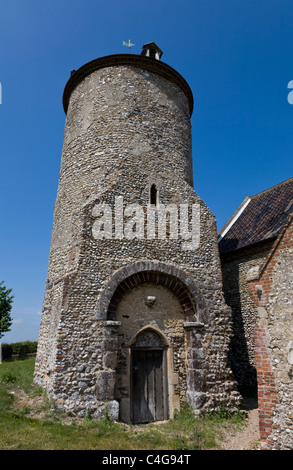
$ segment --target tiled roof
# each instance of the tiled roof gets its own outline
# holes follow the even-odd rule
[[[285,224],[290,214],[293,213],[293,177],[267,190],[250,197],[246,198],[242,204],[219,234],[219,249],[221,255],[236,250],[276,237],[280,232]]]

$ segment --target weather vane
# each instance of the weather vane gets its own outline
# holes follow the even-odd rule
[[[130,48],[133,46],[135,46],[135,44],[132,44],[130,38],[128,42],[123,41],[123,46],[125,46],[129,47],[129,54],[130,52]]]

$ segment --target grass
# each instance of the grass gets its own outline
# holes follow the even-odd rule
[[[14,360],[4,361],[0,366],[0,420],[1,424],[0,445],[0,450],[200,450],[219,449],[221,427],[230,426],[239,426],[243,421],[242,417],[229,418],[226,413],[211,417],[196,418],[188,407],[184,407],[173,419],[163,423],[156,423],[140,426],[135,426],[112,422],[106,417],[99,421],[87,417],[82,420],[77,420],[64,415],[60,412],[53,412],[50,404],[43,392],[33,384],[34,357],[23,360]]]

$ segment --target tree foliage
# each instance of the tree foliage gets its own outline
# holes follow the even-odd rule
[[[1,281],[0,284],[0,338],[5,334],[3,333],[10,331],[10,328],[12,324],[12,320],[10,312],[11,312],[13,299],[14,297],[15,296],[11,295],[12,289],[8,289],[3,285],[5,281]]]

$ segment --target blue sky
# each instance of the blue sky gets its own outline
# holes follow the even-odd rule
[[[253,195],[293,176],[293,107],[288,101],[288,82],[293,79],[293,15],[292,0],[160,0],[144,2],[137,1],[49,0],[3,0],[1,4],[0,53],[0,80],[2,88],[2,103],[0,107],[0,155],[1,159],[0,182],[1,219],[0,242],[0,278],[13,292],[15,297],[12,312],[14,323],[11,332],[5,334],[1,342],[37,340],[39,329],[48,262],[54,206],[58,182],[65,118],[62,106],[62,94],[71,71],[100,56],[129,52],[121,43],[130,38],[135,45],[130,52],[140,54],[143,43],[155,41],[164,52],[162,60],[177,70],[188,82],[193,92],[195,104],[192,120],[194,175],[194,189],[214,213],[220,230],[247,195]]]

